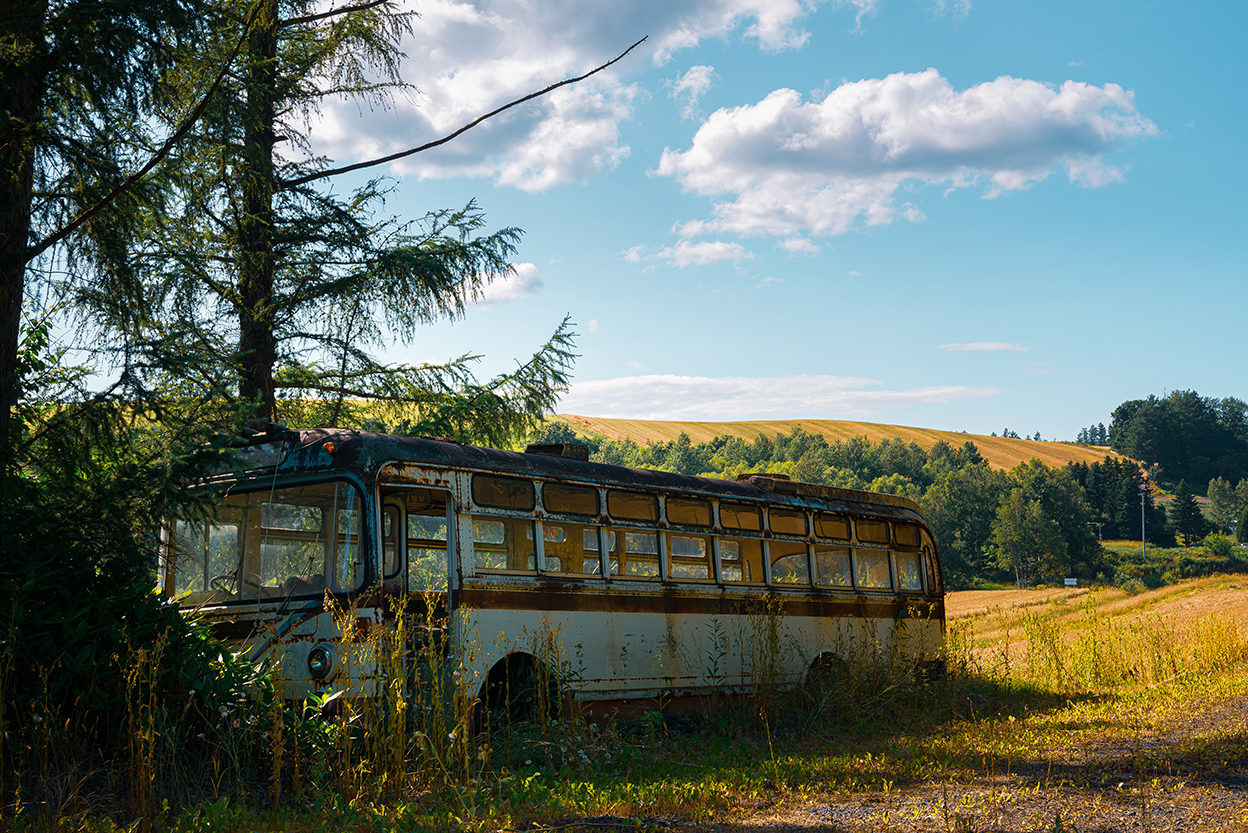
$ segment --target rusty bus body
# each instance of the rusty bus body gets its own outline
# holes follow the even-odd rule
[[[818,661],[891,642],[911,657],[936,659],[944,633],[943,580],[934,542],[914,502],[899,497],[792,482],[777,476],[754,475],[735,482],[586,462],[558,446],[517,453],[438,440],[319,429],[257,436],[246,472],[210,483],[223,497],[213,523],[170,525],[163,560],[165,590],[255,655],[273,654],[286,695],[296,698],[332,690],[367,695],[368,684],[343,653],[351,651],[325,601],[353,611],[353,634],[388,625],[397,599],[436,599],[449,624],[445,641],[472,693],[481,692],[519,657],[533,662],[538,640],[555,635],[557,659],[573,670],[575,695],[587,711],[602,713],[631,702],[746,691],[757,683],[797,684]]]

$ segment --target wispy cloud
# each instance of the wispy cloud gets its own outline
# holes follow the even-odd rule
[[[1029,348],[1021,344],[998,342],[984,341],[980,342],[943,344],[936,348],[941,350],[965,352],[1023,352],[1028,350]]]
[[[824,0],[670,0],[666,2],[589,4],[576,0],[420,0],[420,21],[400,45],[405,56],[399,75],[418,84],[420,93],[397,97],[392,106],[362,111],[354,101],[327,100],[316,122],[313,152],[344,160],[381,156],[441,137],[506,102],[606,62],[643,33],[650,39],[626,60],[592,78],[525,105],[435,151],[397,162],[393,172],[423,178],[477,177],[529,191],[541,191],[566,183],[587,181],[610,171],[631,154],[619,127],[633,116],[636,97],[646,94],[633,79],[649,67],[665,65],[676,54],[710,39],[724,39],[734,34],[768,53],[803,47],[811,37],[802,24]],[[696,67],[682,76],[683,104],[693,114],[698,97],[711,85],[710,67]]]
[[[964,386],[930,386],[905,390],[873,390],[879,383],[868,378],[815,375],[800,375],[764,378],[750,377],[709,377],[666,375],[646,375],[574,383],[558,407],[564,412],[616,418],[711,420],[732,420],[758,418],[802,418],[871,417],[882,411],[986,397],[1002,392],[1001,388],[975,388]]]
[[[736,263],[746,260],[753,259],[754,255],[743,247],[740,243],[715,240],[694,243],[688,240],[679,240],[675,246],[664,247],[649,253],[644,245],[634,246],[620,254],[627,262],[636,263],[647,261],[668,262],[682,269],[691,266],[703,266],[725,261]]]
[[[696,65],[669,83],[669,96],[678,103],[683,119],[693,119],[698,113],[698,107],[701,96],[710,90],[714,82],[718,77],[710,65]]]

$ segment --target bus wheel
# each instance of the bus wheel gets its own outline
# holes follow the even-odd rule
[[[809,703],[817,708],[833,707],[835,703],[849,693],[851,671],[849,665],[842,657],[830,652],[824,652],[817,656],[811,664],[806,675],[804,690]]]
[[[558,715],[560,707],[559,687],[556,679],[530,654],[516,653],[507,656],[494,665],[487,676],[480,695],[480,717],[494,725],[500,722],[521,722],[547,719]]]

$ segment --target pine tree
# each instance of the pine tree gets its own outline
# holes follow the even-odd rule
[[[1174,497],[1168,512],[1169,525],[1174,534],[1182,536],[1184,546],[1191,546],[1203,538],[1208,531],[1208,525],[1185,481],[1181,479],[1174,492]]]
[[[16,463],[12,415],[23,394],[19,386],[19,355],[23,315],[31,296],[43,297],[50,291],[37,258],[55,258],[57,271],[93,281],[105,273],[123,281],[128,279],[130,245],[136,231],[137,203],[155,196],[152,190],[125,184],[126,175],[144,155],[150,142],[147,132],[160,110],[181,114],[188,101],[168,97],[162,83],[179,43],[196,40],[200,24],[212,15],[198,0],[151,0],[146,2],[91,0],[13,0],[0,5],[0,237],[0,453],[0,491]],[[96,214],[89,224],[81,221],[111,200],[109,210]]]
[[[523,232],[513,227],[486,232],[484,215],[474,201],[458,210],[434,210],[414,222],[380,216],[387,185],[374,179],[343,198],[328,183],[331,176],[360,166],[332,169],[311,154],[306,119],[325,99],[346,97],[377,105],[405,86],[398,75],[399,43],[413,19],[389,2],[362,2],[324,11],[311,0],[229,0],[221,28],[185,62],[203,64],[186,78],[201,77],[237,49],[237,67],[193,132],[170,160],[177,217],[152,217],[152,237],[143,252],[147,265],[144,309],[157,311],[158,317],[136,316],[134,303],[116,304],[119,293],[98,292],[83,299],[102,311],[129,345],[159,346],[201,376],[234,381],[238,401],[252,405],[256,423],[283,417],[307,423],[348,424],[360,420],[351,403],[364,399],[414,406],[391,428],[494,443],[504,443],[554,406],[573,359],[570,323],[558,324],[551,339],[515,370],[480,383],[471,372],[477,356],[462,356],[442,365],[396,366],[377,360],[371,351],[394,340],[411,341],[423,323],[462,316],[488,282],[514,274],[510,261]]]

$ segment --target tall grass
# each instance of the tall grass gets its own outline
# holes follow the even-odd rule
[[[390,609],[385,626],[364,623],[355,609],[333,609],[341,634],[342,679],[355,682],[337,692],[290,703],[272,694],[282,686],[276,666],[252,683],[249,696],[209,701],[195,693],[171,699],[163,686],[172,644],[158,640],[135,646],[125,656],[124,726],[117,747],[79,754],[76,724],[89,725],[86,713],[10,701],[11,664],[0,647],[0,759],[6,779],[0,827],[71,830],[79,821],[111,816],[128,830],[233,830],[240,813],[284,808],[400,817],[413,813],[509,825],[573,802],[586,814],[691,801],[720,805],[720,788],[686,783],[684,800],[629,782],[630,773],[644,769],[670,728],[664,714],[622,726],[595,727],[570,707],[580,678],[578,646],[566,646],[557,623],[510,637],[507,646],[536,658],[524,673],[507,677],[502,695],[489,712],[477,696],[483,682],[468,675],[482,649],[470,619],[453,634],[437,596],[415,595]],[[698,731],[758,750],[750,768],[781,788],[800,770],[791,759],[795,745],[922,731],[946,721],[982,722],[985,760],[997,758],[997,710],[1012,691],[1033,690],[1057,695],[1162,685],[1248,663],[1248,627],[1218,614],[1184,624],[1147,612],[1112,618],[1088,599],[1075,611],[1052,605],[999,614],[1003,626],[991,645],[976,635],[977,619],[950,622],[939,665],[911,650],[904,618],[884,632],[849,632],[798,688],[782,686],[780,669],[796,658],[797,645],[778,609],[761,608],[734,632],[754,688],[749,698],[712,698],[719,711],[693,718]],[[847,788],[887,788],[889,775],[876,776],[869,756],[848,775]],[[708,681],[720,680],[718,631],[706,659]],[[565,795],[536,773],[553,772],[581,786]],[[623,779],[618,788],[602,791],[600,775]]]
[[[1108,616],[1098,607],[1095,593],[1083,597],[1082,608],[1070,615],[1059,603],[1026,608],[1014,613],[998,613],[1001,620],[994,629],[999,637],[991,644],[979,644],[974,633],[975,619],[962,620],[951,625],[949,644],[958,645],[967,673],[1020,683],[1039,685],[1058,693],[1099,692],[1135,685],[1156,686],[1191,676],[1225,670],[1248,661],[1248,624],[1227,614],[1215,613],[1181,623],[1173,616],[1141,609],[1128,615]]]

